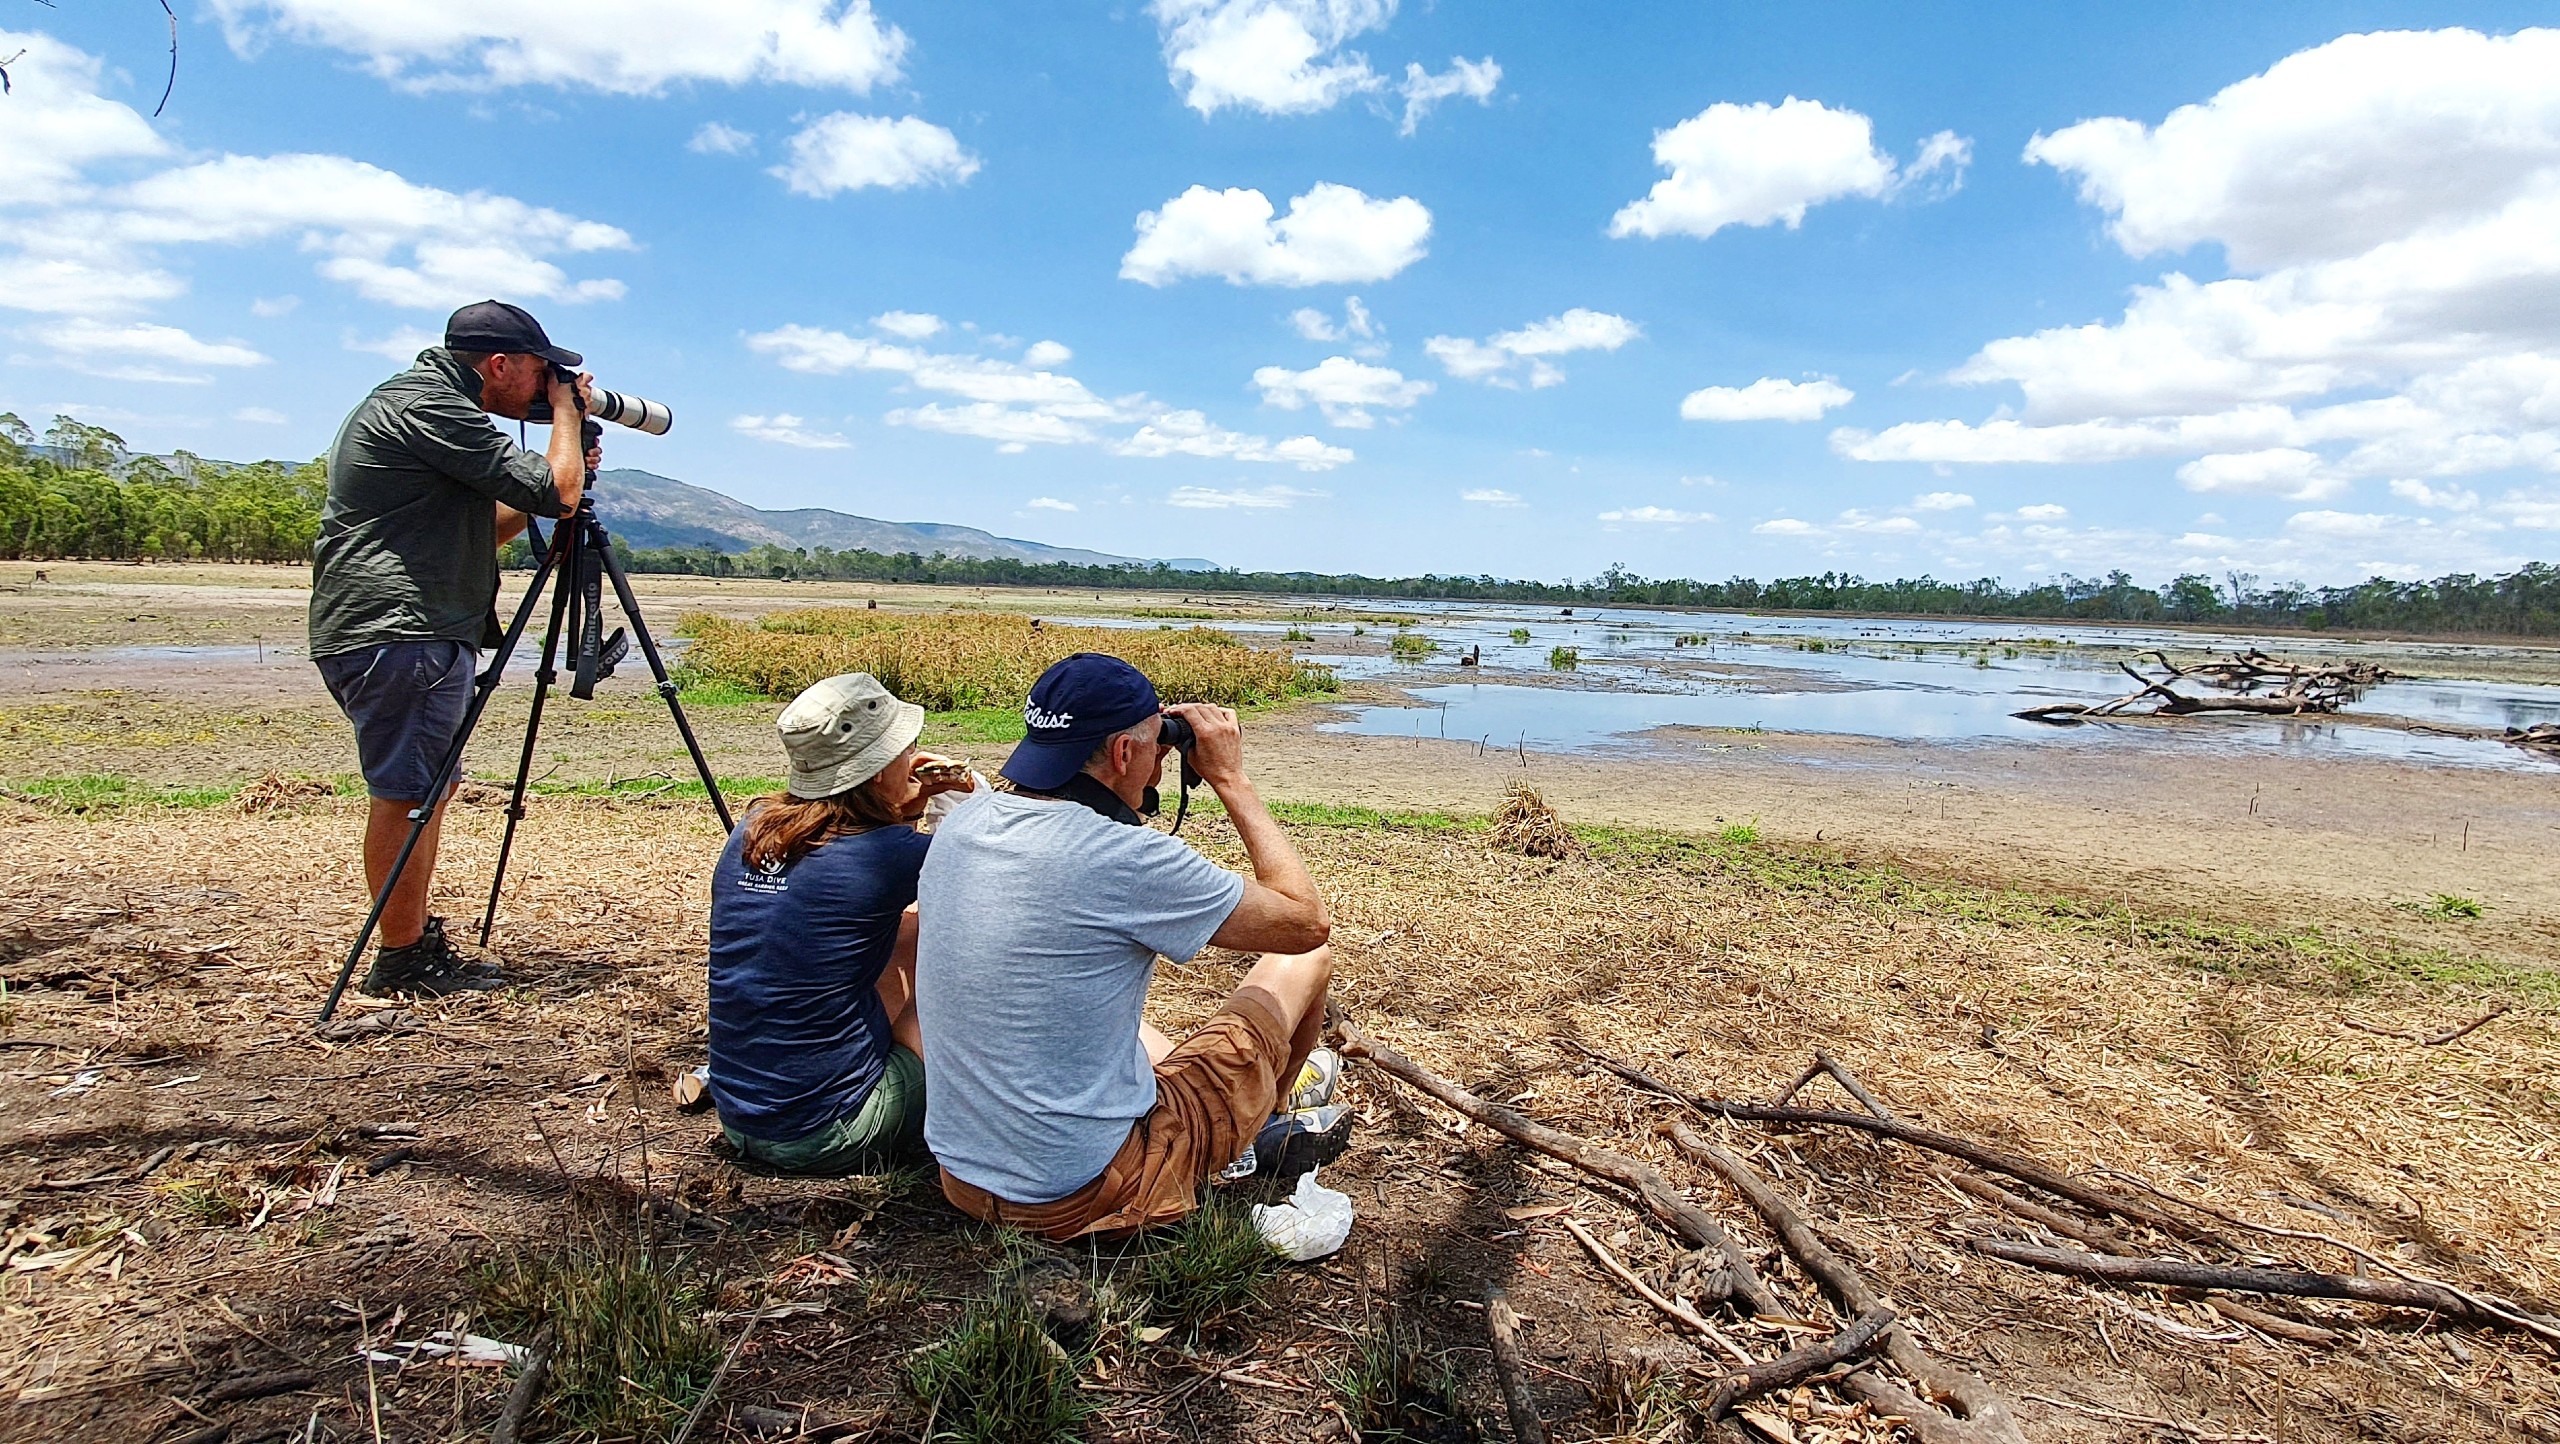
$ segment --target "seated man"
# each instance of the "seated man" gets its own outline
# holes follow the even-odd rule
[[[918,1009],[929,1098],[925,1141],[941,1162],[945,1196],[971,1216],[1060,1240],[1087,1234],[1117,1235],[1182,1217],[1195,1206],[1200,1184],[1243,1156],[1289,1091],[1312,1072],[1315,1093],[1329,1092],[1332,1067],[1307,1068],[1323,1024],[1330,970],[1330,918],[1303,865],[1243,774],[1241,730],[1232,711],[1199,703],[1161,709],[1152,685],[1126,661],[1081,653],[1048,669],[1024,709],[1029,732],[1001,770],[1014,789],[986,791],[961,803],[939,827],[919,881]],[[1255,873],[1241,878],[1144,823],[1169,748],[1158,740],[1165,712],[1185,719],[1197,737],[1190,759],[1224,804]],[[1156,955],[1186,961],[1208,944],[1264,953],[1215,1015],[1177,1047],[1141,1018]]]

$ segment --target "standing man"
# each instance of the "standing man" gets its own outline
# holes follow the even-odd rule
[[[525,531],[530,516],[565,517],[574,511],[599,452],[579,446],[589,386],[579,354],[554,347],[536,319],[520,308],[493,300],[464,306],[450,317],[442,345],[421,352],[412,368],[382,383],[348,416],[328,455],[328,491],[314,557],[308,651],[354,730],[371,803],[362,850],[369,895],[378,895],[468,709],[480,647],[496,644],[497,547]],[[368,994],[434,996],[504,987],[499,970],[458,956],[427,909],[443,815],[436,811],[379,919],[379,951],[360,987]],[[535,456],[493,428],[487,415],[520,419],[543,397],[553,411],[547,455]]]

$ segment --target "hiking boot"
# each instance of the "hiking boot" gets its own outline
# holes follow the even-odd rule
[[[1317,1047],[1310,1052],[1292,1088],[1281,1105],[1284,1112],[1320,1108],[1332,1102],[1343,1064],[1341,1056],[1329,1048]]]
[[[452,993],[497,991],[507,986],[507,978],[496,966],[470,959],[457,952],[445,934],[442,918],[430,917],[418,941],[403,948],[380,948],[359,990],[370,996],[406,995],[438,998]]]

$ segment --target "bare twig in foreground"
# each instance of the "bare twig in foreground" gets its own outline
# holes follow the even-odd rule
[[[554,1325],[545,1324],[530,1344],[525,1362],[509,1394],[491,1437],[491,1444],[518,1444],[524,1423],[546,1380],[557,1343],[557,1334]]]
[[[2211,1232],[2143,1202],[2099,1188],[2036,1162],[1974,1140],[1917,1126],[1900,1120],[1847,1111],[1775,1107],[1693,1095],[1661,1081],[1645,1071],[1590,1050],[1576,1050],[1615,1075],[1642,1088],[1683,1103],[1705,1116],[1751,1121],[1847,1127],[1880,1135],[1921,1148],[1954,1156],[2103,1213],[2108,1213],[2190,1240],[2211,1239]]]
[[[1793,1313],[1767,1286],[1744,1253],[1712,1218],[1685,1199],[1658,1170],[1633,1158],[1598,1147],[1477,1096],[1362,1033],[1347,1017],[1336,1023],[1336,1046],[1345,1057],[1362,1059],[1477,1122],[1485,1124],[1523,1146],[1555,1158],[1631,1191],[1646,1213],[1697,1248],[1713,1251],[1722,1261],[1734,1294],[1755,1312],[1790,1319]]]
[[[1846,1315],[1865,1316],[1885,1307],[1860,1274],[1819,1239],[1793,1204],[1751,1166],[1679,1122],[1667,1122],[1663,1130],[1680,1151],[1722,1176],[1778,1237],[1786,1252]],[[2023,1438],[2003,1398],[1984,1381],[1927,1353],[1899,1322],[1887,1324],[1881,1342],[1887,1359],[1937,1397],[1952,1400],[1963,1416],[1955,1419],[1931,1407],[1911,1418],[1911,1428],[1923,1441],[2005,1441],[2022,1444]],[[1842,1382],[1845,1389],[1898,1412],[1906,1394],[1871,1371],[1860,1371]]]
[[[1605,1272],[1626,1285],[1648,1304],[1667,1317],[1710,1340],[1735,1357],[1737,1362],[1747,1367],[1756,1362],[1751,1355],[1686,1304],[1664,1296],[1632,1271],[1578,1221],[1569,1216],[1557,1220],[1583,1247]]]
[[[2339,1020],[2344,1026],[2373,1035],[2404,1040],[2427,1046],[2441,1046],[2462,1038],[2507,1014],[2512,1009],[2502,1004],[2474,1021],[2431,1035],[2422,1034],[2412,1029],[2390,1029],[2344,1017]]]
[[[1892,1309],[1880,1307],[1861,1315],[1837,1336],[1720,1378],[1702,1408],[1709,1419],[1719,1419],[1741,1402],[1761,1394],[1793,1387],[1814,1375],[1871,1352],[1895,1317]]]
[[[1970,1246],[1987,1256],[2070,1276],[2112,1283],[2149,1283],[2183,1287],[2337,1299],[2426,1311],[2448,1319],[2484,1326],[2518,1326],[2550,1337],[2551,1326],[2479,1306],[2457,1291],[2438,1285],[2391,1279],[2294,1270],[2200,1264],[2184,1260],[2132,1258],[1977,1239]]]
[[[1510,1305],[1506,1293],[1498,1287],[1488,1287],[1485,1298],[1485,1310],[1496,1368],[1516,1444],[1550,1444],[1544,1422],[1527,1388],[1518,1335],[1520,1318]]]

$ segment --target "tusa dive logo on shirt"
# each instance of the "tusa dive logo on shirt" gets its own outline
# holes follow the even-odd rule
[[[784,865],[776,858],[746,868],[740,883],[741,889],[747,892],[771,895],[788,893],[788,876]]]

